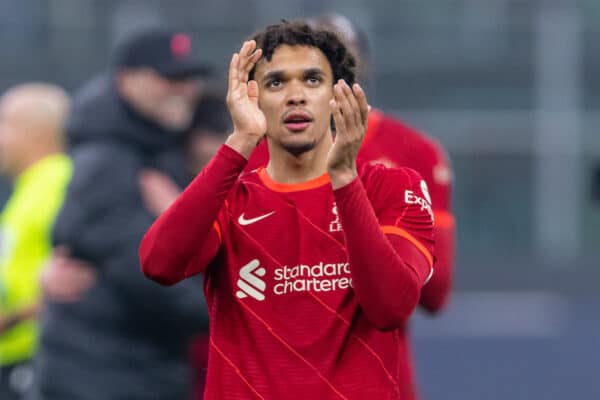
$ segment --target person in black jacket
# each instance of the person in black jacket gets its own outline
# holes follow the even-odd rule
[[[147,170],[161,171],[183,188],[188,179],[180,135],[190,124],[199,89],[196,78],[207,73],[207,69],[190,57],[190,38],[183,34],[151,30],[132,37],[119,47],[111,74],[94,79],[75,96],[68,132],[74,171],[65,202],[54,227],[53,239],[57,249],[54,263],[81,271],[78,287],[70,293],[56,278],[56,271],[46,273],[43,282],[48,300],[42,315],[40,345],[36,361],[37,379],[33,398],[41,400],[188,399],[190,391],[189,341],[194,335],[207,329],[207,316],[201,280],[165,290],[142,278],[137,253],[139,242],[158,212],[149,205],[147,197],[170,197],[141,190],[140,177]]]

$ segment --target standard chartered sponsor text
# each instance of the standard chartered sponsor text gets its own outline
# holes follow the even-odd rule
[[[292,267],[285,266],[275,269],[274,274],[274,281],[279,282],[274,285],[273,290],[276,295],[281,295],[296,292],[314,291],[315,292],[325,292],[334,291],[340,289],[347,289],[352,287],[352,281],[348,262],[336,263],[325,263],[321,262],[313,265],[299,265]]]

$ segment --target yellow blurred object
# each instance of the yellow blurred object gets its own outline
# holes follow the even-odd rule
[[[38,278],[40,271],[51,252],[51,228],[65,196],[66,188],[72,173],[71,161],[66,155],[56,154],[45,157],[28,168],[15,181],[14,190],[0,217],[0,316],[10,315],[37,304],[40,298]],[[0,366],[10,365],[31,358],[35,351],[37,336],[37,323],[34,319],[19,323],[0,336]]]

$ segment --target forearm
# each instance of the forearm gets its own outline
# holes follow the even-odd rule
[[[367,317],[378,329],[385,330],[397,328],[406,321],[417,305],[422,284],[420,274],[410,265],[401,258],[382,230],[360,179],[354,179],[352,182],[334,191],[336,203],[344,231],[354,290]]]
[[[173,284],[191,275],[188,269],[193,260],[197,258],[205,260],[201,253],[212,251],[205,245],[220,211],[228,194],[246,164],[246,159],[236,151],[229,147],[223,146],[211,161],[178,198],[152,225],[142,240],[139,253],[144,274],[152,279],[164,284]]]

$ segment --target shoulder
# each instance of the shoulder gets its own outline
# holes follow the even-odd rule
[[[391,116],[386,115],[382,120],[381,125],[383,130],[387,130],[396,132],[402,135],[403,141],[411,147],[420,149],[422,153],[424,153],[435,159],[442,158],[446,158],[446,153],[439,141],[422,131],[421,131],[402,120]]]
[[[369,198],[376,211],[381,208],[395,207],[399,205],[405,206],[413,203],[418,197],[419,201],[426,200],[428,204],[432,204],[428,186],[424,179],[416,170],[406,167],[387,167],[380,164],[364,164],[359,174]]]
[[[389,167],[379,164],[363,163],[359,168],[359,176],[368,192],[371,190],[394,190],[411,187],[420,182],[422,178],[420,174],[412,168],[404,167]]]

